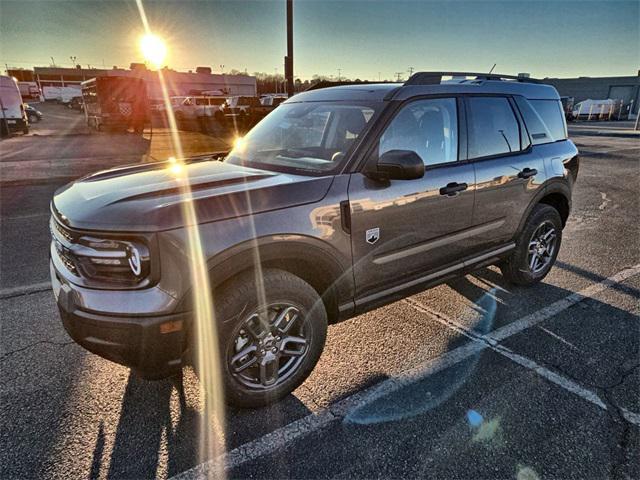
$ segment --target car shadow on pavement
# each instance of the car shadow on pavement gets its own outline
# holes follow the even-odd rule
[[[201,448],[200,433],[204,413],[194,406],[201,402],[196,396],[198,388],[184,387],[184,373],[159,381],[148,381],[140,378],[131,371],[126,386],[106,478],[152,478],[175,475],[209,459],[200,457]],[[230,450],[309,414],[308,408],[292,394],[274,405],[258,409],[237,409],[225,406],[225,437],[226,449]],[[91,478],[98,478],[101,471],[105,472],[105,466],[101,466],[105,440],[101,425],[95,443],[91,474]]]
[[[168,462],[166,469],[175,473],[194,463],[197,445],[198,412],[187,404],[179,376],[156,382],[143,380],[131,371],[129,376],[123,399],[107,476],[109,478],[156,478],[160,459],[165,455]],[[96,465],[100,457],[100,443],[103,441],[99,433],[97,438],[92,469],[92,474],[101,471]]]

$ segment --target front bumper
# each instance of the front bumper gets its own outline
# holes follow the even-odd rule
[[[80,308],[77,301],[78,287],[66,282],[59,276],[51,262],[51,274],[52,286],[64,327],[74,341],[93,353],[115,362],[132,368],[145,378],[156,379],[167,377],[180,370],[187,359],[188,336],[187,332],[190,324],[190,313],[183,313],[155,316],[127,316],[88,312]],[[170,327],[174,330],[163,334],[160,329]],[[117,292],[113,291],[114,297],[117,301]],[[176,330],[177,325],[182,326]]]

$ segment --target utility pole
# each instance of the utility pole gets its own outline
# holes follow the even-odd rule
[[[414,69],[415,68],[411,66],[408,68],[409,76],[410,77],[411,77],[413,73]]]
[[[294,95],[293,53],[293,0],[286,0],[286,13],[287,35],[287,55],[285,58],[285,73],[288,97]]]
[[[337,69],[338,73],[338,82],[342,81],[341,80],[341,68],[339,68]]]
[[[395,72],[395,74],[397,77],[397,82],[401,82],[401,76],[403,72]]]
[[[77,63],[76,64],[77,58],[77,56],[71,56],[69,57],[72,63],[72,67],[75,68]]]
[[[278,77],[278,69],[276,66],[274,69],[274,74],[275,92],[276,94],[279,93],[278,82],[279,84]]]

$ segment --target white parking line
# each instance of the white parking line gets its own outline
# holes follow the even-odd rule
[[[640,263],[603,280],[516,321],[487,335],[481,336],[473,334],[475,340],[452,350],[435,359],[419,365],[400,374],[354,394],[326,408],[321,409],[258,438],[233,449],[217,458],[207,461],[173,477],[176,480],[185,480],[205,477],[218,471],[221,465],[228,470],[283,448],[292,442],[327,426],[333,421],[342,419],[348,412],[377,398],[414,383],[461,362],[487,348],[491,348],[506,356],[507,351],[511,356],[515,355],[497,343],[555,315],[579,302],[631,277],[640,273]],[[561,386],[579,395],[602,408],[603,404],[599,397],[576,384],[567,383],[563,377]],[[435,313],[438,320],[465,335],[470,336],[466,327],[459,325],[426,307],[419,306],[432,317]],[[538,366],[533,367],[532,361],[525,358],[528,368],[536,368],[536,372],[557,383],[561,380],[556,374]],[[640,415],[623,410],[623,415],[630,422],[640,426]],[[415,307],[417,302],[409,300],[407,301]],[[510,359],[514,361],[521,360],[518,356]]]
[[[420,312],[428,314],[437,321],[447,327],[464,335],[473,341],[485,344],[495,352],[532,371],[561,387],[603,409],[607,411],[607,407],[597,394],[581,386],[576,382],[539,365],[531,359],[515,353],[498,342],[556,315],[564,310],[586,298],[590,298],[609,287],[640,273],[640,265],[636,265],[602,281],[597,284],[592,285],[526,317],[485,335],[478,334],[472,330],[441,313],[413,299],[408,299],[404,301]],[[625,419],[636,426],[640,426],[640,414],[628,411],[624,408],[620,408]],[[515,324],[518,328],[510,328]]]

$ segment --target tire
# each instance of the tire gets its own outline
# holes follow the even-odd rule
[[[39,117],[38,119],[37,115],[29,115],[28,118],[28,120],[30,124],[34,123],[39,122]]]
[[[227,282],[214,293],[214,301],[218,326],[222,376],[226,402],[231,405],[246,408],[253,408],[267,405],[289,394],[305,380],[314,368],[323,350],[327,331],[327,314],[319,295],[307,282],[292,274],[278,269],[264,269],[260,285],[264,288],[265,304],[269,306],[266,317],[269,322],[268,328],[259,322],[256,312],[264,310],[264,305],[259,305],[255,275],[253,271],[241,274]],[[260,371],[266,372],[267,382],[260,381]],[[255,350],[243,356],[238,353],[253,349]],[[279,324],[280,330],[275,327],[278,318],[282,319]],[[258,338],[262,338],[262,344],[258,344]],[[301,346],[300,339],[307,343]],[[275,375],[277,380],[270,383]],[[266,366],[261,369],[260,362]]]
[[[538,283],[547,275],[554,264],[561,246],[562,234],[562,223],[560,215],[556,209],[546,204],[537,204],[529,216],[523,229],[516,241],[516,247],[508,259],[499,265],[503,275],[509,282],[518,285],[529,286]],[[548,239],[541,243],[533,244],[546,235]],[[532,259],[534,254],[538,256],[537,260]]]

